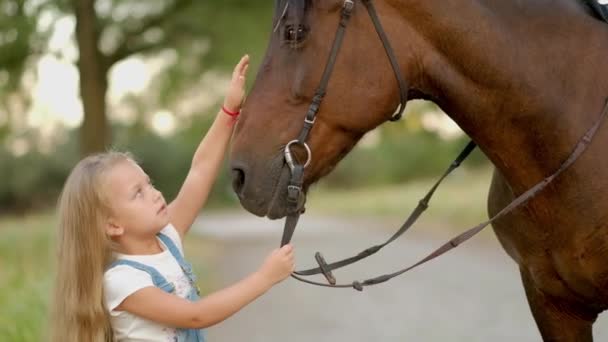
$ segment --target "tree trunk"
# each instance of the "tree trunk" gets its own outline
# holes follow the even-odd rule
[[[80,147],[81,155],[85,156],[92,153],[104,151],[110,141],[110,129],[106,115],[106,96],[108,85],[107,77],[108,69],[108,63],[98,47],[99,37],[98,23],[94,6],[96,0],[73,0],[73,5],[76,18],[76,35],[79,52],[78,66],[80,77],[80,90],[84,113],[84,118],[80,133]]]

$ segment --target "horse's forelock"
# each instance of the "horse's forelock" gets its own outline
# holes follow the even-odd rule
[[[303,23],[307,12],[311,5],[311,0],[275,0],[275,17],[277,21],[281,21],[281,19],[288,18],[296,25]]]

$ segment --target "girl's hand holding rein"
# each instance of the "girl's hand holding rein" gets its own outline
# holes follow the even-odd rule
[[[272,286],[288,277],[294,270],[294,256],[292,244],[289,244],[273,251],[266,259],[258,271],[258,273],[261,277],[269,282],[269,286]]]

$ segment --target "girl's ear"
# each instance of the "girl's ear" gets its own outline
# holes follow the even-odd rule
[[[111,237],[115,237],[122,236],[124,233],[124,228],[116,223],[111,219],[106,220],[106,234]]]

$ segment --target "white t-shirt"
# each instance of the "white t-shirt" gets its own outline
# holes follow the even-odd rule
[[[151,276],[146,272],[127,265],[120,265],[107,270],[104,275],[104,295],[105,303],[110,313],[115,341],[145,341],[172,342],[176,340],[176,328],[166,326],[142,318],[125,311],[115,310],[128,296],[143,288],[154,286]],[[191,288],[190,282],[173,256],[160,239],[159,241],[164,250],[160,254],[148,255],[127,255],[115,253],[115,258],[135,261],[154,268],[175,286],[175,294],[182,298],[186,298]],[[183,248],[179,234],[170,223],[161,232],[172,240],[183,255]]]

